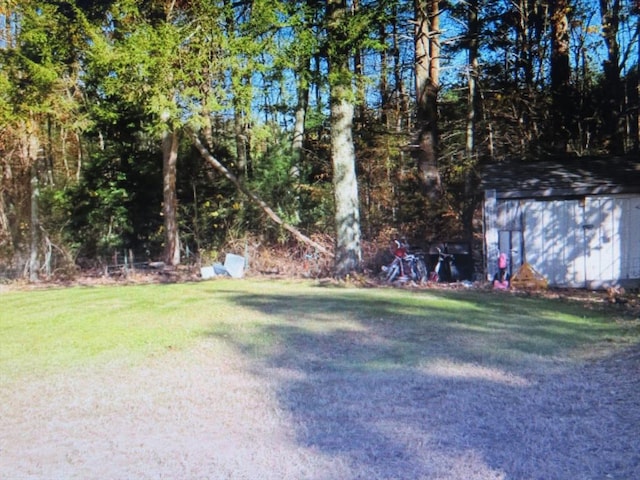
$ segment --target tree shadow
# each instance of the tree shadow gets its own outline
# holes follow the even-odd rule
[[[353,478],[450,479],[516,479],[639,478],[640,456],[633,447],[636,432],[640,431],[640,408],[625,394],[640,392],[638,376],[630,384],[618,370],[593,371],[568,359],[567,352],[595,342],[597,338],[615,332],[607,322],[577,322],[571,306],[551,301],[547,310],[540,310],[540,302],[489,295],[458,295],[450,293],[415,294],[410,300],[384,291],[342,291],[335,289],[320,295],[294,295],[229,293],[237,305],[264,313],[273,320],[230,334],[226,327],[208,332],[213,336],[222,336],[255,360],[255,373],[276,380],[280,405],[291,415],[299,445],[318,450],[348,465]],[[538,309],[536,316],[520,313],[528,307]]]

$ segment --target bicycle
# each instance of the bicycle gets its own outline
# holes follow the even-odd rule
[[[391,283],[398,281],[406,282],[410,280],[422,283],[426,281],[428,277],[428,269],[424,257],[424,253],[417,251],[410,251],[410,247],[406,242],[395,240],[396,246],[393,252],[394,258],[392,262],[387,266],[382,267],[385,281]]]

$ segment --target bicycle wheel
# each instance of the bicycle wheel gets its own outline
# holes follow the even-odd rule
[[[397,262],[393,262],[391,266],[389,266],[389,267],[386,274],[386,281],[390,283],[397,279],[400,273],[400,269],[398,264]]]
[[[417,279],[420,283],[425,283],[428,279],[428,269],[423,259],[419,258],[416,263]]]

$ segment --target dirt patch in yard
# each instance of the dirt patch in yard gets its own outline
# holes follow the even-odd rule
[[[600,352],[597,358],[563,359],[503,368],[495,365],[460,361],[454,355],[434,355],[429,361],[407,366],[402,363],[374,368],[354,368],[353,358],[367,349],[375,356],[375,335],[306,336],[289,334],[281,338],[280,349],[264,356],[254,355],[232,341],[212,336],[185,350],[171,350],[134,365],[117,363],[80,369],[63,374],[0,382],[0,478],[13,479],[327,479],[440,479],[444,480],[623,479],[640,478],[640,452],[637,447],[640,418],[640,352],[637,347]]]

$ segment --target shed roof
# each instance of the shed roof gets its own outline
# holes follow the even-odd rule
[[[640,159],[627,157],[581,157],[550,161],[532,162],[504,162],[487,166],[483,171],[480,187],[482,191],[495,190],[497,198],[543,198],[634,193],[640,193]]]

